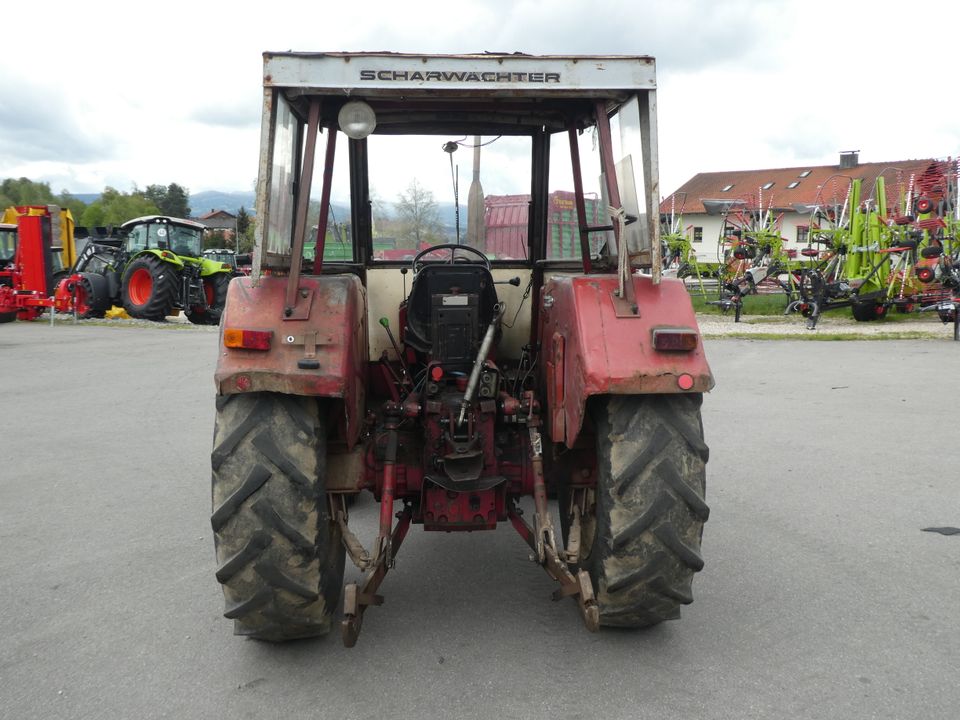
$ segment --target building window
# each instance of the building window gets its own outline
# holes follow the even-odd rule
[[[721,192],[727,192],[731,190],[734,186],[733,184],[729,184],[721,188]]]
[[[761,187],[761,189],[765,190],[769,190],[770,189],[774,186],[775,182],[771,181],[772,182],[768,182]]]
[[[798,225],[796,229],[797,233],[796,238],[798,244],[807,244],[808,241],[809,227],[805,225]]]
[[[703,228],[699,226],[693,226],[693,243],[702,243],[703,237]]]
[[[798,181],[793,181],[787,185],[787,189],[793,189],[799,186],[800,182]]]
[[[802,178],[806,178],[807,177],[811,174],[811,170],[805,170],[798,175],[798,177]]]

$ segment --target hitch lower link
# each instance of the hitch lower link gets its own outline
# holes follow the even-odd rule
[[[511,500],[508,507],[508,515],[515,529],[534,552],[531,556],[560,586],[552,595],[554,602],[566,597],[576,597],[581,616],[587,629],[592,632],[599,631],[599,610],[589,573],[581,569],[575,575],[568,569],[567,561],[574,561],[579,552],[579,514],[575,511],[570,533],[570,549],[562,558],[557,546],[555,530],[549,513],[543,469],[542,440],[536,419],[531,416],[529,427],[531,455],[534,478],[534,503],[535,507],[534,528],[529,526],[522,516],[522,510]]]
[[[356,644],[362,625],[364,611],[369,605],[383,605],[384,597],[376,593],[386,574],[395,565],[395,556],[406,535],[412,520],[412,509],[409,503],[405,503],[403,510],[397,514],[398,523],[393,527],[393,506],[396,493],[396,462],[399,442],[397,430],[399,426],[401,409],[398,403],[387,403],[386,414],[387,446],[384,462],[384,478],[380,504],[379,530],[375,552],[372,558],[348,527],[345,500],[341,497],[336,499],[335,520],[340,527],[345,547],[353,562],[358,568],[367,572],[361,588],[355,583],[348,583],[344,589],[343,619],[341,623],[341,635],[345,647],[352,647]]]

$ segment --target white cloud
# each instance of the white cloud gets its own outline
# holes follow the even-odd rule
[[[7,33],[0,62],[0,167],[4,176],[26,176],[77,192],[175,182],[192,189],[249,190],[257,172],[263,50],[383,50],[435,52],[520,51],[539,53],[646,53],[658,57],[661,185],[666,194],[699,171],[831,163],[842,149],[859,149],[865,161],[957,154],[957,102],[950,82],[956,54],[948,33],[960,20],[960,7],[945,0],[924,4],[923,11],[886,0],[867,5],[816,0],[674,0],[669,3],[646,0],[509,0],[403,3],[372,0],[362,4],[296,2],[209,4],[174,0],[133,14],[103,0],[80,4],[57,0],[46,5],[42,33]]]

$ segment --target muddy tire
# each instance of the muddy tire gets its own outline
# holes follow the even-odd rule
[[[234,620],[235,634],[274,642],[327,634],[342,591],[345,553],[339,529],[330,518],[325,489],[326,451],[326,405],[314,399],[273,393],[254,393],[218,399],[212,458],[212,518],[218,567],[216,575],[224,590],[226,618]]]
[[[680,617],[680,605],[692,603],[692,578],[704,565],[700,552],[703,525],[710,513],[704,500],[707,447],[704,443],[700,409],[702,395],[690,395],[607,396],[594,399],[590,406],[596,432],[598,475],[593,516],[583,522],[580,568],[589,572],[598,601],[601,626],[644,627]],[[565,541],[569,530],[569,491],[562,487],[560,504]]]
[[[227,293],[231,277],[230,273],[221,272],[202,278],[203,288],[208,308],[190,308],[185,313],[189,321],[194,324],[215,325],[219,323],[226,301]]]
[[[172,312],[178,300],[180,280],[180,275],[174,266],[151,254],[146,254],[136,258],[129,263],[123,273],[121,293],[123,307],[132,318],[161,321]]]

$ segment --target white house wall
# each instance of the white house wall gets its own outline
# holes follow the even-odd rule
[[[701,243],[691,243],[699,261],[708,262],[716,262],[718,258],[718,242],[724,219],[720,216],[709,215],[705,214],[684,214],[683,219],[683,228],[692,239],[694,227],[701,227],[703,239]],[[790,211],[784,213],[781,228],[781,236],[785,239],[784,250],[794,249],[798,251],[796,259],[803,259],[799,254],[799,249],[807,245],[796,243],[798,225],[804,226],[809,224],[809,216]],[[722,258],[722,247],[719,252]]]

